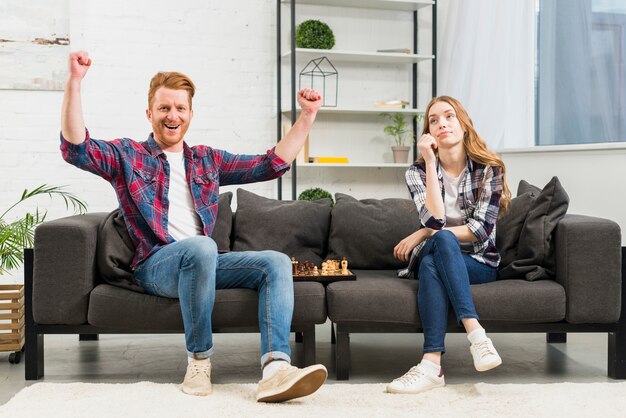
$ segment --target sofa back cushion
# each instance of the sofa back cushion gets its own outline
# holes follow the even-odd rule
[[[346,194],[336,193],[336,201],[331,214],[331,222],[329,240],[329,259],[339,259],[346,257],[349,269],[396,269],[406,267],[407,263],[399,261],[393,257],[393,249],[400,241],[420,228],[419,218],[413,200],[396,198],[358,200]]]
[[[142,288],[135,283],[130,266],[135,253],[135,249],[127,230],[126,225],[120,210],[116,209],[109,214],[100,224],[97,245],[97,260],[99,272],[102,279],[110,284],[136,291],[144,292]],[[218,214],[212,236],[220,250],[229,250],[233,213],[230,205],[232,198],[232,192],[227,192],[219,195],[218,204]]]
[[[526,218],[519,234],[519,238],[516,248],[515,256],[507,257],[508,264],[502,261],[500,267],[499,278],[518,278],[523,277],[527,280],[550,279],[554,278],[556,261],[554,251],[553,232],[560,220],[565,216],[569,203],[569,197],[559,181],[557,177],[553,177],[542,190],[522,180],[519,185],[517,199],[529,194],[531,200]],[[497,234],[507,235],[506,227],[502,232],[498,225]],[[508,243],[509,249],[512,244]]]
[[[330,222],[331,204],[331,199],[322,199],[314,201],[295,201],[289,200],[281,201],[260,196],[243,189],[237,189],[237,209],[233,229],[233,251],[247,251],[274,250],[284,253],[301,261],[310,261],[320,266],[327,252],[327,239]]]

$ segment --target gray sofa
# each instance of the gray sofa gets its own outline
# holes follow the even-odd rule
[[[213,234],[219,246],[235,251],[273,249],[319,265],[323,259],[346,257],[358,280],[331,282],[326,288],[315,282],[295,282],[295,308],[292,330],[303,335],[306,364],[314,361],[315,326],[330,318],[336,332],[336,371],[338,380],[348,379],[350,364],[350,333],[422,332],[416,300],[419,280],[396,277],[397,270],[406,267],[391,255],[397,242],[419,227],[415,206],[410,199],[372,199],[360,200],[338,193],[334,207],[328,198],[313,202],[272,200],[238,189],[236,213],[230,212],[230,198],[220,198],[220,228]],[[622,302],[624,294],[620,227],[613,221],[593,217],[565,214],[569,199],[556,179],[542,189],[522,183],[508,213],[498,222],[498,244],[502,257],[500,279],[493,283],[471,286],[479,317],[490,332],[546,332],[548,342],[565,342],[567,332],[599,332],[608,334],[608,376],[620,379],[626,378],[626,317]],[[182,322],[177,301],[149,296],[133,288],[131,276],[122,263],[116,267],[113,254],[102,262],[102,253],[110,252],[101,244],[119,239],[106,234],[102,226],[108,214],[91,214],[60,219],[40,225],[36,231],[34,251],[27,251],[26,276],[27,319],[26,332],[26,379],[37,379],[43,375],[43,336],[47,333],[73,333],[87,336],[104,333],[182,332]],[[256,331],[256,294],[248,290],[219,290],[213,319],[217,331]],[[460,328],[451,321],[449,332],[462,332]]]

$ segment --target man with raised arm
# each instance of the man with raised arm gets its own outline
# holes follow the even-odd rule
[[[114,187],[125,223],[136,250],[132,265],[135,280],[148,294],[180,300],[188,359],[187,371],[181,387],[183,392],[194,395],[207,395],[212,393],[210,356],[213,352],[211,317],[217,288],[249,288],[258,290],[258,316],[261,338],[261,364],[263,377],[258,386],[257,400],[263,402],[279,402],[312,394],[326,381],[327,371],[322,364],[301,369],[291,366],[289,339],[294,300],[291,262],[287,255],[273,251],[220,253],[211,236],[217,215],[219,186],[257,182],[276,178],[285,173],[303,145],[322,102],[320,94],[309,88],[297,93],[301,114],[289,133],[272,149],[261,155],[233,154],[204,145],[189,147],[183,139],[193,117],[192,100],[196,87],[187,76],[177,72],[159,72],[151,79],[146,114],[153,130],[145,142],[139,142],[126,138],[104,141],[91,138],[84,124],[81,100],[81,83],[92,63],[86,51],[69,54],[69,74],[62,107],[61,152],[66,161],[105,179]]]

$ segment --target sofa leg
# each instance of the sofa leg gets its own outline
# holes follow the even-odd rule
[[[311,325],[306,327],[305,331],[300,333],[302,341],[304,354],[304,366],[309,366],[315,364],[316,358],[316,348],[315,329],[315,325]],[[298,333],[295,334],[298,335]]]
[[[336,380],[349,380],[350,362],[350,340],[349,333],[340,331],[339,327],[337,325],[335,350],[336,356]]]
[[[608,334],[608,377],[615,379],[626,379],[626,331],[622,331]],[[622,323],[619,328],[624,328]]]
[[[37,380],[44,376],[44,334],[28,333],[26,335],[24,350],[25,356],[25,380]]]
[[[32,303],[33,297],[34,250],[31,247],[24,250],[24,274],[25,328],[25,343],[24,347],[25,359],[25,380],[37,380],[44,376],[44,334],[37,333],[35,329],[36,325],[34,320]]]
[[[99,339],[99,334],[80,334],[79,337],[79,341],[98,341]]]
[[[621,313],[617,331],[608,335],[608,377],[615,379],[626,379],[626,247],[621,247],[622,257],[622,267],[621,271],[622,275],[621,298],[622,303],[621,308]]]
[[[566,343],[567,341],[567,333],[552,333],[548,332],[550,333],[546,333],[546,342],[549,343]]]

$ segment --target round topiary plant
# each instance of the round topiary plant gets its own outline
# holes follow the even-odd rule
[[[326,49],[332,49],[335,43],[333,32],[328,25],[318,20],[306,20],[298,25],[296,32],[296,46],[299,48]]]
[[[326,198],[330,198],[331,202],[331,207],[335,204],[331,194],[327,191],[323,189],[319,188],[310,188],[305,190],[298,196],[298,200],[305,200],[312,201],[321,199]]]

